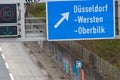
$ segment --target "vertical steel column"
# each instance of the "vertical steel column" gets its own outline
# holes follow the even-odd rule
[[[25,6],[23,2],[23,0],[20,1],[21,7],[21,37],[24,38],[25,38],[25,19],[24,21],[25,17]]]
[[[115,34],[118,35],[119,35],[119,26],[118,23],[119,25],[118,21],[119,23],[118,19],[119,21],[118,13],[118,1],[115,1]]]
[[[120,25],[119,27],[120,23],[120,0],[118,0],[118,24],[119,34],[120,36]],[[120,37],[119,36],[119,38],[120,38]]]

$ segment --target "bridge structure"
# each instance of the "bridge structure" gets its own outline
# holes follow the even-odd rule
[[[46,3],[46,0],[36,0],[38,1],[34,0],[33,1],[31,0],[5,0],[3,1],[1,0],[0,6],[1,5],[3,6],[2,13],[1,12],[0,17],[2,17],[0,22],[1,27],[0,34],[0,41],[28,41],[46,41],[47,39],[47,30],[46,26],[47,24],[46,22],[42,22],[42,19],[46,20],[48,18],[44,17],[37,17],[31,16],[25,17],[26,7],[26,2],[27,4],[38,3]],[[115,6],[114,4],[115,8],[115,37],[116,39],[120,39],[120,25],[119,27],[120,23],[120,0],[115,0]],[[7,4],[8,6],[12,6],[15,5],[15,7],[13,7],[13,9],[6,8]],[[10,12],[6,10],[6,13],[4,10],[5,8],[11,11],[11,12]],[[6,18],[8,21],[4,22],[4,19],[2,18]],[[14,23],[14,18],[15,18],[16,21]],[[13,22],[10,22],[10,20],[13,20]],[[15,12],[12,12],[13,10]],[[12,17],[13,16],[14,14],[14,17]]]

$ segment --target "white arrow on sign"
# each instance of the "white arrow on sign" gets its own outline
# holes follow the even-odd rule
[[[68,21],[69,16],[69,12],[64,13],[60,14],[63,16],[54,26],[54,28],[58,28],[58,27],[63,21],[64,20],[66,19]]]

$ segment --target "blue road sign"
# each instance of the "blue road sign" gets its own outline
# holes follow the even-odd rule
[[[76,61],[76,68],[82,68],[82,62],[80,61]]]
[[[52,41],[53,40],[74,40],[91,39],[111,39],[115,37],[115,31],[114,26],[115,22],[114,9],[114,0],[101,0],[103,1],[95,0],[60,0],[48,0],[46,5],[47,9],[47,39]]]

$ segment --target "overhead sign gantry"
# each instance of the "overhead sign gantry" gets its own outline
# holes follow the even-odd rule
[[[115,32],[115,20],[114,20],[116,16],[114,16],[114,6],[115,8],[114,2],[116,1],[112,0],[107,1],[105,0],[100,1],[92,0],[1,0],[0,7],[0,41],[43,41],[48,39],[49,41],[60,40],[74,40],[93,39],[113,39],[116,37]],[[39,20],[40,23],[35,23],[34,23],[31,21],[37,18],[33,17],[29,17],[25,18],[26,7],[26,3],[46,3],[46,8],[47,8],[46,12],[47,16],[46,18],[47,22],[47,39],[46,36],[46,31],[44,31],[46,26],[45,23],[41,23]],[[120,2],[118,0],[118,5],[117,4],[118,11],[118,26],[119,24],[120,21],[119,16],[119,6]],[[39,29],[41,30],[35,29],[36,24],[38,27],[38,24],[39,24]],[[5,6],[10,5],[12,8],[10,8],[6,7]],[[116,35],[118,40],[120,37],[119,35]],[[120,30],[118,30],[118,32],[120,35]],[[119,27],[119,25],[117,29],[120,29]],[[17,18],[20,16],[20,19]],[[20,4],[19,6],[18,8],[18,4]],[[14,5],[15,5],[13,8],[12,6]],[[1,6],[5,7],[5,8],[3,8]],[[29,23],[24,23],[27,22]]]

